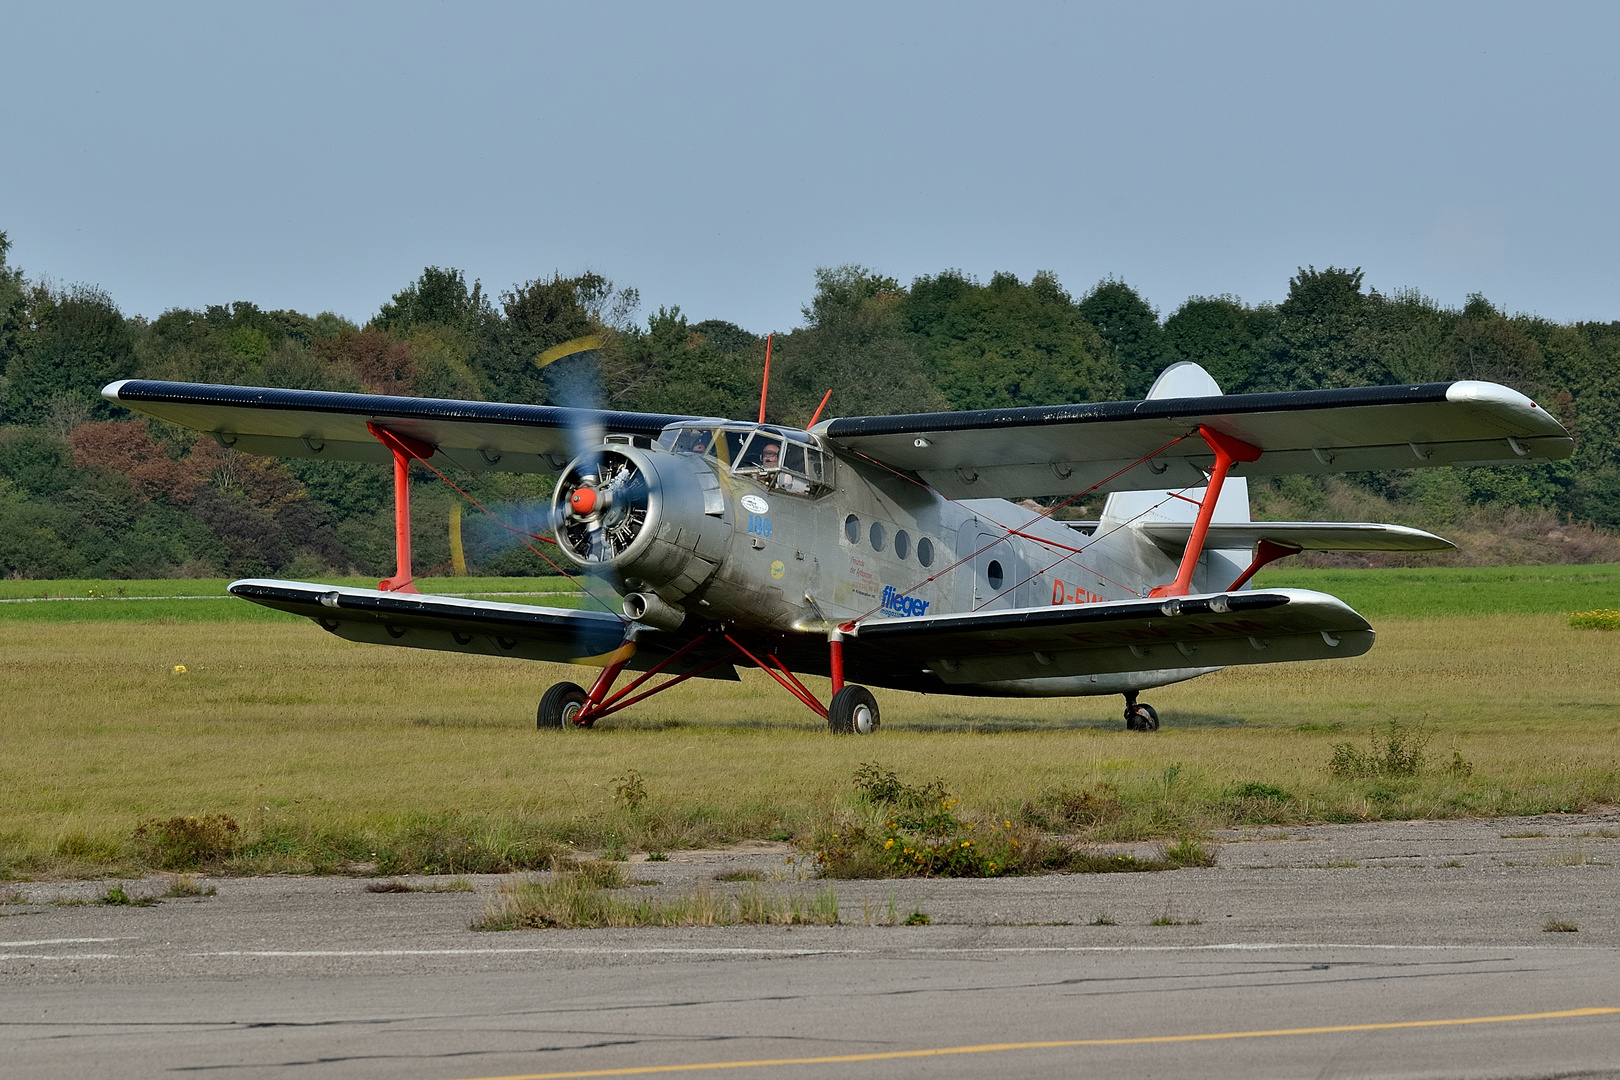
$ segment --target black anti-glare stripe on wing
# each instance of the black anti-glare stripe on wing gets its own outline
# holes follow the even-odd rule
[[[1066,627],[1158,619],[1171,619],[1181,616],[1253,611],[1284,606],[1290,602],[1289,596],[1273,593],[1245,592],[1205,598],[1181,599],[1177,598],[1062,606],[1033,610],[913,619],[890,618],[859,624],[856,635],[861,640],[873,640],[892,637],[945,636],[956,634],[981,634],[988,631],[1051,627]]]
[[[1318,390],[1042,406],[956,412],[839,418],[830,422],[826,434],[831,438],[1008,428],[1070,423],[1089,423],[1318,410],[1336,408],[1398,405],[1444,402],[1451,382],[1411,385]]]
[[[667,425],[700,418],[682,415],[572,409],[560,407],[301,390],[139,380],[126,380],[117,389],[118,402],[240,407],[276,411],[294,411],[435,421],[463,421],[558,429],[574,427],[584,423],[613,431],[654,437]]]

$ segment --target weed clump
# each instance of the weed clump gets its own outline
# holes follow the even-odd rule
[[[1228,795],[1231,799],[1251,800],[1280,803],[1289,801],[1292,797],[1289,793],[1275,786],[1258,782],[1251,781],[1236,785],[1229,790]]]
[[[150,820],[138,826],[133,835],[133,839],[145,862],[159,870],[186,871],[218,868],[237,851],[240,841],[240,828],[233,818],[225,814],[202,816],[175,817],[165,820]]]
[[[397,878],[386,881],[369,883],[365,887],[366,892],[376,894],[425,893],[475,892],[473,884],[464,878],[457,877],[447,882],[422,885],[413,885]]]
[[[642,776],[637,770],[631,769],[621,776],[613,779],[613,795],[614,801],[623,805],[633,812],[646,800],[647,794]]]
[[[1578,932],[1578,926],[1571,922],[1558,919],[1554,919],[1546,922],[1543,927],[1543,932],[1562,933],[1571,933]]]
[[[182,874],[175,877],[171,882],[168,889],[161,895],[165,898],[191,898],[212,896],[217,895],[217,888],[213,886],[202,886],[198,884],[195,878],[189,875]]]
[[[491,830],[452,813],[414,818],[398,836],[381,842],[376,854],[377,873],[390,876],[422,874],[493,874],[545,868],[561,853],[556,841],[526,831]]]
[[[1428,761],[1427,746],[1430,734],[1422,728],[1408,727],[1392,719],[1382,734],[1375,732],[1366,751],[1349,742],[1335,743],[1327,771],[1340,779],[1387,778],[1416,777],[1424,771]]]
[[[809,896],[773,897],[756,884],[735,897],[700,889],[691,894],[667,900],[645,897],[623,898],[593,883],[587,875],[575,870],[558,870],[547,877],[503,886],[482,917],[470,923],[473,930],[509,930],[529,928],[575,928],[731,925],[832,925],[838,922],[838,900],[830,888]]]
[[[1070,832],[1102,825],[1122,817],[1125,811],[1117,785],[1102,782],[1080,791],[1063,788],[1045,793],[1025,802],[1019,812],[1019,818],[1023,823],[1052,832]]]
[[[96,903],[107,906],[153,906],[157,904],[158,900],[148,897],[139,897],[128,894],[121,884],[113,884]]]
[[[1587,611],[1570,613],[1570,627],[1578,629],[1615,630],[1620,628],[1620,610],[1608,608],[1600,608]]]
[[[860,821],[847,819],[820,827],[812,840],[811,854],[820,875],[829,878],[987,877],[1044,872],[1108,873],[1165,870],[1214,862],[1200,840],[1187,839],[1168,846],[1154,859],[1106,852],[1059,841],[1026,827],[1031,824],[1061,824],[1068,829],[1109,819],[1120,814],[1117,790],[1105,783],[1083,792],[1060,791],[1027,802],[1016,825],[1012,819],[973,821],[958,815],[958,803],[939,780],[915,786],[902,783],[892,770],[865,763],[856,772],[854,782],[858,798],[877,814]]]

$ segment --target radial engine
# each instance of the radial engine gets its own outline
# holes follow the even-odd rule
[[[726,556],[734,525],[714,467],[699,456],[611,443],[573,460],[562,473],[554,496],[552,513],[558,545],[566,557],[590,574],[604,578],[623,594],[650,590],[672,605],[704,588]]]

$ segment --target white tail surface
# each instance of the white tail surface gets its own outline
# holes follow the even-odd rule
[[[1097,533],[1107,533],[1121,525],[1132,527],[1152,523],[1193,523],[1206,489],[1199,487],[1186,489],[1150,490],[1114,492],[1107,496]],[[1147,399],[1218,396],[1224,393],[1211,375],[1195,362],[1179,362],[1163,370],[1147,394]],[[1249,547],[1227,551],[1207,548],[1194,575],[1193,588],[1195,592],[1219,591],[1238,576],[1251,560]],[[1247,481],[1242,477],[1227,477],[1212,518],[1213,522],[1249,522],[1251,518]],[[1138,531],[1145,548],[1153,548],[1152,556],[1143,550],[1144,557],[1168,558]],[[1151,468],[1151,462],[1138,465],[1139,470]]]

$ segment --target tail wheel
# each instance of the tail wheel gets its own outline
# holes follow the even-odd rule
[[[1159,718],[1155,710],[1151,705],[1144,703],[1129,705],[1126,710],[1126,726],[1128,730],[1147,731],[1157,731],[1160,725]]]
[[[875,732],[880,724],[880,713],[876,700],[870,691],[863,687],[854,685],[846,685],[834,694],[829,705],[828,728],[834,734],[869,734]]]
[[[581,687],[571,683],[564,682],[551,685],[542,697],[537,710],[537,727],[541,730],[563,730],[581,726],[574,721],[589,696]]]

